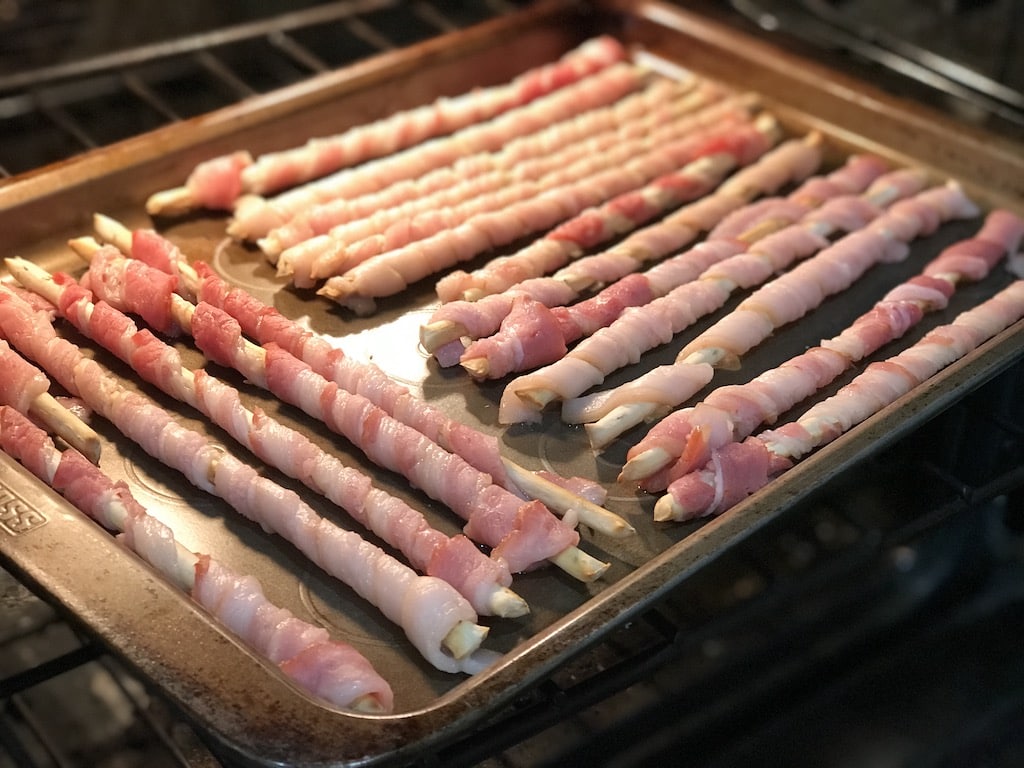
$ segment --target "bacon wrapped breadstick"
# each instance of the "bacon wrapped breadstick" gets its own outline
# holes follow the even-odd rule
[[[399,181],[379,191],[358,197],[337,199],[314,205],[296,215],[286,223],[272,230],[257,243],[270,261],[275,262],[281,253],[299,244],[329,233],[346,224],[374,216],[379,211],[393,208],[453,187],[469,179],[503,170],[519,174],[519,165],[553,154],[575,142],[586,142],[600,134],[632,126],[635,131],[666,115],[696,110],[723,98],[723,90],[704,83],[698,89],[696,79],[679,82],[660,78],[646,88],[609,106],[595,109],[554,124],[537,133],[515,138],[497,152],[483,152],[458,158],[451,165],[437,168],[418,177]]]
[[[636,231],[606,251],[579,259],[549,276],[528,279],[505,290],[474,301],[453,301],[441,305],[420,332],[421,343],[444,366],[456,365],[464,351],[463,337],[480,338],[493,334],[510,311],[515,297],[525,295],[549,307],[569,304],[591,287],[612,282],[640,269],[646,263],[660,258],[694,241],[700,233],[710,230],[727,215],[759,195],[774,192],[786,183],[803,179],[817,168],[821,159],[820,135],[813,134],[803,139],[787,141],[747,167],[740,169],[712,194],[685,205],[659,222]],[[575,225],[592,219],[585,211],[578,219],[568,221],[561,233],[583,247],[588,229]],[[674,180],[699,192],[699,188],[710,189],[718,183],[713,179],[702,180],[688,167]],[[555,249],[560,253],[568,253],[559,245]]]
[[[180,312],[176,323],[193,334],[198,346],[212,360],[240,371],[246,378],[321,421],[362,450],[369,460],[403,475],[431,497],[437,499],[468,521],[465,532],[473,539],[493,548],[513,572],[528,569],[548,559],[580,580],[596,580],[608,566],[577,549],[579,536],[572,526],[558,519],[540,502],[523,503],[521,498],[492,483],[491,476],[476,470],[457,455],[449,453],[421,433],[396,420],[366,398],[337,387],[276,344],[256,347],[242,338],[240,324],[220,309],[202,302],[194,308],[174,294],[169,294],[170,309]],[[101,248],[90,266],[90,286],[103,298],[120,305],[133,301],[128,280],[121,280],[122,271],[111,271],[118,260],[122,269],[126,260],[110,247],[107,260]],[[599,513],[597,524],[629,525],[616,516],[580,499],[578,508]],[[580,513],[574,505],[569,521],[574,524]]]
[[[172,530],[149,514],[124,483],[116,483],[73,448],[60,452],[46,434],[14,407],[0,405],[0,447],[105,529],[119,533],[118,541],[136,553],[172,583],[181,588],[239,638],[314,696],[334,705],[366,713],[383,714],[393,710],[393,691],[362,654],[350,645],[331,639],[326,629],[301,620],[286,609],[270,603],[255,577],[238,575],[226,565],[208,555],[193,554],[176,541]],[[0,352],[0,359],[7,360],[8,352]]]
[[[575,161],[558,164],[539,176],[505,180],[506,184],[475,194],[466,194],[452,204],[431,199],[413,204],[411,215],[395,214],[395,219],[379,233],[357,221],[331,237],[331,246],[312,263],[309,278],[294,283],[309,288],[316,280],[343,274],[378,255],[398,250],[491,213],[496,213],[564,186],[626,163],[631,170],[649,166],[652,172],[660,172],[668,165],[674,166],[693,162],[702,157],[715,157],[725,173],[737,160],[745,161],[748,157],[720,137],[721,132],[737,136],[737,144],[746,139],[741,148],[752,154],[763,133],[747,123],[745,117],[734,126],[727,120],[722,120],[719,127],[688,136],[683,140],[672,141],[679,133],[678,122],[669,122],[634,138],[609,141],[608,145],[580,155]],[[656,149],[657,162],[653,155],[649,164],[636,163],[637,158]],[[506,235],[500,235],[495,245],[504,245]],[[466,183],[476,189],[480,178]]]
[[[330,200],[307,209],[257,242],[261,250],[300,285],[318,275],[337,273],[333,254],[344,256],[344,246],[387,231],[388,227],[424,211],[450,206],[517,182],[536,179],[622,141],[640,136],[658,125],[687,115],[686,121],[704,125],[722,114],[740,111],[730,100],[722,102],[723,90],[706,84],[695,90],[670,80],[657,80],[647,88],[609,106],[580,114],[536,133],[517,138],[497,152],[483,152],[459,158],[453,163],[412,179],[404,179],[372,194]]]
[[[721,308],[736,290],[755,287],[799,260],[807,258],[828,245],[828,237],[838,232],[858,230],[881,213],[880,206],[920,190],[926,182],[925,174],[896,171],[876,179],[864,194],[834,197],[816,210],[809,206],[791,207],[798,198],[779,202],[799,221],[766,236],[766,222],[785,222],[783,216],[766,207],[768,218],[752,222],[752,229],[738,239],[711,239],[637,277],[655,298],[620,314],[549,367],[512,381],[503,395],[499,418],[504,422],[520,412],[517,402],[539,409],[556,399],[568,400],[603,382],[605,377],[615,370],[638,361],[643,353],[668,341],[701,318]],[[570,407],[563,412],[563,420],[574,422],[579,417]],[[675,259],[693,263],[689,271],[676,268]],[[570,320],[557,317],[561,328],[572,327]],[[665,281],[662,273],[672,268],[673,280]],[[663,294],[658,288],[668,282],[673,287]],[[681,278],[692,276],[697,271],[697,278],[685,283]]]
[[[13,353],[6,341],[0,339],[0,354],[6,362],[4,376],[0,377],[0,402],[14,406],[18,411],[36,419],[95,464],[100,461],[101,443],[95,431],[65,407],[49,393],[49,381],[42,372]]]
[[[459,157],[486,151],[496,151],[513,138],[535,132],[553,123],[597,107],[605,106],[641,87],[650,79],[650,74],[630,64],[618,63],[521,107],[506,112],[489,121],[468,126],[451,134],[332,174],[269,198],[247,195],[237,199],[228,232],[239,239],[256,240],[267,235],[273,228],[281,226],[310,206],[333,199],[359,196],[378,191],[395,182],[416,177],[436,168],[449,165]]]
[[[395,113],[387,118],[355,127],[334,136],[315,138],[296,148],[264,154],[255,160],[245,151],[203,162],[192,171],[183,187],[155,193],[147,202],[147,211],[153,215],[175,215],[197,208],[229,210],[241,194],[264,195],[317,178],[333,171],[394,152],[431,138],[489,119],[577,81],[626,58],[626,50],[613,38],[602,36],[585,42],[556,61],[527,71],[508,83],[472,91],[455,97],[442,97],[428,105]]]
[[[627,162],[658,148],[657,156],[663,161],[682,165],[707,156],[731,155],[734,162],[741,162],[758,150],[753,147],[764,134],[748,121],[746,111],[725,105],[718,118],[710,123],[715,128],[693,129],[696,119],[655,121],[647,130],[629,130],[597,137],[595,141],[578,143],[560,152],[517,165],[514,174],[501,171],[474,177],[457,186],[336,229],[316,243],[308,242],[298,247],[309,272],[291,274],[296,285],[309,287],[319,280],[342,274],[375,256],[400,249],[492,212],[497,212],[578,180]],[[286,267],[294,271],[299,259],[290,259]],[[732,165],[723,157],[720,161],[724,172]],[[310,261],[305,258],[312,249],[317,250]],[[281,260],[292,256],[286,251]]]
[[[825,386],[858,361],[906,333],[928,312],[943,309],[959,282],[982,280],[1001,257],[1015,252],[1024,236],[1024,220],[1004,209],[990,212],[976,236],[954,244],[926,265],[922,273],[897,286],[838,335],[744,384],[718,387],[696,406],[667,415],[630,449],[619,480],[638,482],[648,491],[664,490],[668,483],[706,464],[712,452],[730,442],[742,441],[760,425],[773,423],[777,417]]]
[[[177,258],[175,265],[164,269],[181,275],[177,282],[166,283],[166,292],[158,296],[149,292],[163,280],[140,264],[119,262],[109,253],[103,268],[112,272],[111,281],[124,285],[124,293],[116,299],[139,314],[154,306],[166,307],[167,316],[154,322],[174,325],[173,333],[181,330],[172,316],[188,315],[187,308],[171,314],[172,290],[198,298],[230,314],[240,325],[244,333],[262,344],[274,343],[311,366],[317,373],[348,391],[364,396],[391,416],[418,431],[449,452],[454,453],[513,493],[539,500],[554,511],[578,517],[581,522],[611,536],[629,535],[634,530],[622,518],[603,509],[604,487],[584,478],[563,478],[553,473],[529,472],[502,456],[498,439],[455,420],[423,401],[374,365],[360,363],[318,335],[300,326],[242,289],[229,286],[201,261],[189,268],[179,250],[165,238],[145,229],[131,232],[110,218],[96,215],[96,227],[102,238],[147,264],[159,266]],[[98,247],[84,238],[72,243],[82,256],[90,260]],[[136,304],[145,295],[146,307]]]
[[[872,266],[879,262],[901,260],[909,251],[909,241],[933,232],[946,220],[977,217],[979,210],[954,181],[898,202],[864,228],[847,235],[785,274],[766,284],[742,301],[737,308],[695,338],[678,353],[676,361],[669,367],[680,371],[690,364],[708,364],[719,367],[737,364],[740,356],[769,336],[774,329],[799,318],[819,305],[826,297],[843,291]],[[586,396],[572,406],[584,412],[588,421],[587,430],[594,445],[605,445],[622,432],[664,410],[665,397],[658,404],[638,402],[609,412],[599,408],[587,408]]]
[[[361,314],[374,310],[375,299],[396,294],[420,279],[493,248],[506,245],[525,235],[547,229],[593,206],[690,162],[700,162],[710,165],[712,175],[722,175],[737,159],[727,151],[704,156],[698,161],[693,159],[697,152],[717,150],[717,146],[694,147],[693,141],[685,139],[654,147],[635,156],[635,148],[622,155],[611,149],[607,156],[616,158],[619,165],[608,167],[595,159],[584,161],[566,170],[563,182],[515,201],[503,209],[484,210],[461,221],[453,211],[452,229],[442,229],[427,237],[373,256],[357,264],[345,273],[329,279],[317,292]]]
[[[75,345],[57,335],[46,313],[36,310],[8,290],[0,289],[0,335],[49,372],[67,391],[80,398],[154,458],[183,474],[196,487],[223,499],[240,514],[288,540],[309,559],[352,588],[404,630],[412,645],[434,666],[445,672],[474,672],[493,658],[479,648],[488,630],[476,623],[476,615],[468,601],[444,580],[420,575],[353,532],[346,531],[316,514],[297,494],[272,482],[198,432],[179,425],[173,416],[148,398],[128,388],[95,361],[83,355]]]
[[[147,331],[139,331],[127,316],[104,302],[93,304],[91,293],[65,275],[52,276],[28,262],[11,260],[8,267],[20,282],[52,303],[76,328],[127,363],[148,382],[207,416],[257,457],[332,501],[365,527],[402,552],[418,571],[446,580],[471,602],[478,614],[511,617],[527,614],[529,606],[509,588],[513,579],[505,562],[487,557],[464,537],[450,537],[430,526],[423,515],[404,502],[373,486],[371,478],[345,464],[299,433],[260,411],[254,412],[243,406],[238,391],[202,370],[194,372],[183,367],[178,352]]]
[[[883,362],[872,363],[858,376],[831,397],[813,406],[796,421],[739,442],[731,443],[713,451],[709,463],[673,482],[655,505],[655,520],[683,520],[722,513],[762,487],[808,453],[832,441],[1017,321],[1024,317],[1024,281],[1017,281],[984,303],[961,314],[950,324],[935,328],[914,345]]]

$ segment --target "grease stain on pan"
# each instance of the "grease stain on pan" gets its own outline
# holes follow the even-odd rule
[[[331,631],[333,635],[343,638],[355,644],[385,647],[392,647],[397,644],[388,640],[389,633],[373,626],[368,629],[364,625],[366,621],[374,622],[381,619],[380,615],[374,616],[367,614],[354,615],[359,611],[353,606],[347,607],[345,613],[332,607],[308,585],[309,580],[305,574],[298,583],[298,595],[301,603],[308,613],[311,621]]]

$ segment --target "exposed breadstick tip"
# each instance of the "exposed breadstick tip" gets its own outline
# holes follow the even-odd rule
[[[132,245],[132,235],[131,230],[119,222],[110,217],[98,213],[93,216],[93,226],[98,236],[104,241],[113,245],[123,252],[130,253]]]
[[[89,262],[96,253],[102,246],[96,239],[90,236],[81,236],[83,237],[74,238],[68,241],[68,245],[74,253],[85,261]]]
[[[460,361],[460,365],[472,377],[476,379],[486,379],[490,370],[490,364],[485,356],[480,358],[470,358]]]
[[[463,301],[473,302],[478,301],[488,295],[485,291],[479,288],[470,288],[463,292],[460,297]]]
[[[510,478],[523,493],[542,502],[551,510],[562,515],[575,514],[580,523],[613,538],[623,538],[636,533],[636,529],[620,516],[564,488],[510,460],[506,457],[501,458]]]
[[[354,291],[349,292],[348,283],[341,280],[329,280],[317,291],[317,295],[323,296],[348,309],[360,316],[368,316],[373,314],[377,307],[376,302],[372,297],[364,296]]]
[[[349,706],[350,709],[361,714],[387,714],[391,710],[383,704],[378,696],[373,694],[364,694],[353,700]]]
[[[593,422],[584,426],[592,447],[596,450],[604,448],[614,439],[629,429],[641,423],[654,414],[657,409],[657,404],[637,402],[616,407],[604,416]]]
[[[189,212],[197,207],[197,203],[191,191],[186,187],[182,186],[155,193],[148,198],[145,205],[147,213],[153,216],[160,215],[179,215]]]
[[[646,450],[630,459],[622,466],[618,480],[622,482],[636,482],[647,478],[663,468],[674,458],[670,453],[663,448],[658,447]]]
[[[805,136],[804,141],[807,145],[814,147],[819,147],[823,146],[825,142],[824,137],[820,131],[812,131]]]
[[[655,522],[660,522],[681,521],[686,519],[684,510],[675,501],[671,495],[666,494],[657,500],[653,512],[653,518]]]
[[[568,547],[550,560],[554,564],[566,573],[582,582],[589,583],[597,580],[609,569],[610,563],[603,562],[589,555],[576,547]]]
[[[81,453],[93,464],[98,464],[101,456],[101,443],[98,434],[90,427],[48,393],[44,392],[36,397],[31,406],[30,413],[41,421],[47,428]]]
[[[488,601],[492,615],[502,618],[516,618],[530,614],[529,605],[522,597],[512,590],[506,587],[496,586],[488,597]]]
[[[543,410],[546,406],[557,398],[557,394],[553,391],[549,389],[535,388],[525,388],[521,389],[517,389],[514,393],[524,405],[538,411]]]
[[[467,621],[460,621],[445,637],[442,643],[445,649],[456,659],[461,659],[470,655],[479,648],[489,632],[489,628]]]
[[[428,353],[432,353],[441,347],[466,335],[467,331],[464,327],[452,321],[438,321],[422,325],[419,333],[421,345]]]

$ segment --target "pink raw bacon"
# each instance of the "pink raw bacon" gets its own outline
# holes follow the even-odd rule
[[[262,195],[308,181],[343,167],[387,154],[435,136],[487,119],[569,85],[626,58],[624,47],[612,38],[604,36],[587,41],[555,62],[529,70],[507,84],[472,91],[455,98],[442,97],[432,104],[400,112],[370,124],[355,127],[335,136],[313,139],[298,148],[265,154],[254,161],[249,153],[241,151],[200,163],[189,176],[183,189],[154,194],[146,203],[150,214],[180,213],[197,206],[228,211],[242,193]]]
[[[659,222],[636,231],[608,250],[582,258],[548,277],[528,279],[499,294],[492,294],[474,302],[458,301],[442,304],[421,331],[421,342],[427,350],[433,352],[443,347],[446,361],[456,357],[447,344],[454,346],[461,336],[484,337],[497,331],[501,321],[508,313],[513,295],[526,294],[550,307],[568,304],[577,298],[583,290],[592,286],[610,283],[638,270],[644,263],[658,259],[696,239],[700,232],[709,230],[727,215],[755,196],[775,191],[784,183],[804,178],[816,168],[821,158],[820,139],[814,135],[806,139],[788,141],[766,154],[753,164],[740,170],[712,194],[682,207]]]
[[[823,298],[844,291],[869,268],[879,262],[902,259],[910,251],[907,241],[932,232],[944,221],[974,217],[979,211],[956,183],[951,182],[897,202],[866,227],[842,238],[812,258],[763,286],[745,299],[734,310],[684,346],[672,367],[680,370],[693,363],[735,364],[741,355],[763,341],[781,324],[794,321],[819,305]],[[648,405],[638,401],[615,412],[603,411],[587,429],[596,445],[604,445],[622,431],[642,421],[649,412],[665,407],[663,398]]]
[[[376,298],[394,295],[420,279],[493,248],[508,244],[519,237],[546,229],[600,203],[692,161],[694,147],[686,139],[664,145],[623,162],[621,166],[596,172],[543,191],[501,210],[477,214],[454,227],[406,246],[373,256],[342,275],[330,278],[318,292],[360,313],[372,309]],[[728,153],[718,153],[694,162],[714,167],[710,172],[713,177],[722,174],[722,164],[731,165],[733,161]]]
[[[170,414],[145,397],[124,387],[119,381],[71,343],[57,336],[46,314],[36,312],[8,291],[0,291],[0,334],[16,344],[22,352],[40,362],[69,391],[75,393],[153,457],[183,474],[194,486],[225,499],[235,510],[267,529],[282,534],[314,562],[356,590],[404,630],[411,643],[436,667],[449,672],[478,670],[483,658],[473,656],[484,633],[473,629],[474,643],[461,643],[462,630],[475,627],[476,614],[468,602],[443,580],[419,575],[355,533],[344,531],[318,515],[294,493],[263,477],[199,433],[180,426]],[[456,658],[444,648],[452,632],[460,633],[461,657]],[[433,621],[424,621],[424,614],[435,616]]]
[[[582,80],[501,115],[490,121],[471,125],[444,137],[334,173],[268,199],[245,195],[236,202],[233,219],[227,230],[235,237],[256,240],[315,204],[342,197],[354,197],[378,191],[395,182],[415,177],[441,166],[449,165],[459,157],[483,151],[496,151],[513,138],[537,131],[548,125],[594,108],[607,105],[642,86],[648,78],[644,72],[628,64],[618,63]]]
[[[442,569],[451,578],[447,579],[481,614],[520,615],[528,610],[524,602],[508,589],[512,577],[503,563],[489,559],[476,549],[469,568],[460,572],[447,563],[451,559],[467,562],[461,543],[430,527],[424,517],[406,504],[374,487],[368,477],[346,466],[305,437],[259,411],[252,412],[242,406],[238,391],[200,370],[194,373],[183,368],[177,350],[163,343],[146,330],[139,331],[125,315],[105,303],[92,304],[91,296],[69,279],[58,275],[52,283],[38,287],[57,303],[62,315],[84,334],[95,339],[137,371],[147,381],[173,397],[196,408],[261,459],[328,498],[405,555],[416,568],[429,575],[438,575],[433,569]],[[238,338],[228,333],[212,342],[216,345],[233,345]]]
[[[402,422],[410,425],[447,450],[458,453],[478,469],[491,475],[494,481],[514,493],[539,499],[558,511],[574,510],[582,520],[613,536],[628,535],[632,530],[623,520],[585,500],[603,492],[597,483],[580,478],[570,479],[528,471],[502,458],[496,438],[451,419],[413,395],[407,388],[392,380],[375,366],[356,362],[322,338],[283,316],[241,289],[230,287],[218,278],[207,265],[198,262],[194,269],[179,262],[176,269],[182,278],[177,287],[183,294],[186,281],[192,292],[201,292],[217,306],[223,306],[236,316],[249,334],[262,341],[273,340],[311,365],[315,370],[345,389],[365,396]],[[239,345],[236,360],[249,380],[262,384],[266,377],[259,365],[260,356],[246,351],[251,344],[239,335],[226,342]],[[111,220],[97,216],[97,227],[107,238],[126,249],[132,241],[131,232]],[[78,242],[77,246],[93,260],[110,262],[101,269],[114,271],[116,259],[124,259],[112,249]],[[591,490],[581,495],[574,488],[581,485]],[[120,294],[130,310],[131,295]],[[172,301],[183,302],[178,296],[172,296]],[[193,311],[179,306],[182,312]]]
[[[333,705],[387,713],[393,709],[393,691],[364,656],[347,644],[331,640],[326,630],[301,620],[286,610],[269,603],[254,577],[242,577],[207,555],[193,555],[176,544],[172,531],[147,513],[124,483],[116,483],[73,449],[60,453],[46,435],[13,408],[0,406],[0,442],[4,450],[90,517],[107,528],[122,532],[120,540],[173,582],[189,591],[194,599],[255,650],[314,695]],[[320,674],[308,675],[308,669],[316,669]]]
[[[483,296],[501,292],[527,279],[548,273],[581,256],[584,251],[629,231],[671,208],[696,199],[707,193],[719,179],[713,173],[696,173],[694,168],[688,167],[658,177],[641,188],[623,193],[595,208],[586,210],[551,230],[543,237],[514,254],[497,258],[472,273],[457,270],[437,280],[436,293],[443,303],[461,299],[477,300]],[[725,133],[713,135],[705,155],[721,151],[733,156],[739,165],[745,165],[767,149],[774,138],[773,122],[767,118],[760,124],[760,129],[744,135],[726,127]],[[710,122],[731,103],[727,101],[719,105],[702,111],[690,119],[700,118],[700,124],[714,126],[718,121]],[[743,143],[765,144],[759,152]]]
[[[756,205],[758,216],[746,217],[744,223],[753,232],[764,230],[764,224],[779,225],[781,215],[797,217],[797,222],[759,240],[756,234],[745,239],[754,241],[750,247],[735,239],[709,239],[685,253],[673,257],[636,277],[654,299],[617,312],[614,302],[593,307],[586,301],[564,310],[559,319],[572,313],[573,323],[566,319],[562,327],[580,331],[585,322],[597,326],[597,330],[562,358],[541,369],[510,382],[502,396],[499,418],[504,424],[516,419],[536,419],[527,411],[538,410],[554,399],[568,400],[599,384],[613,371],[637,362],[642,354],[668,341],[700,318],[722,307],[734,290],[755,286],[798,259],[805,258],[829,244],[823,237],[839,229],[860,227],[880,212],[869,200],[875,197],[889,199],[894,194],[889,175],[877,176],[882,167],[874,157],[848,164],[832,174],[829,191],[818,185],[820,192],[840,190],[863,192],[864,197],[847,194],[826,201],[809,199],[801,187],[791,199],[778,200],[776,206]],[[614,296],[626,283],[619,281],[597,295],[596,300]],[[809,210],[811,205],[823,203],[822,208]],[[897,187],[903,189],[901,171],[899,176]],[[857,184],[870,184],[867,190]]]
[[[629,450],[620,480],[640,480],[646,491],[664,490],[668,483],[700,467],[709,460],[711,452],[729,442],[745,439],[761,424],[771,424],[781,414],[828,384],[853,364],[901,336],[928,312],[945,308],[959,281],[983,279],[998,259],[1016,250],[1024,233],[1024,220],[1004,209],[990,212],[976,236],[949,246],[918,274],[888,292],[878,303],[837,336],[742,385],[718,387],[693,408],[673,413],[654,426],[644,438]],[[967,252],[987,254],[983,270],[972,264],[966,273],[954,272],[951,257]],[[942,273],[945,278],[931,276]]]
[[[831,397],[811,407],[803,416],[791,423],[715,450],[708,463],[673,482],[655,507],[655,520],[682,520],[722,513],[763,486],[809,452],[831,441],[910,391],[924,381],[1024,317],[1024,281],[1017,281],[977,307],[962,313],[950,324],[933,329],[914,345],[885,361],[869,365],[865,371]]]
[[[273,230],[257,244],[266,255],[277,258],[278,273],[291,274],[296,284],[311,284],[312,278],[337,272],[344,262],[347,246],[387,231],[389,227],[429,210],[456,205],[514,183],[537,179],[590,155],[599,154],[620,142],[640,137],[663,122],[679,119],[707,100],[720,98],[720,89],[700,88],[697,93],[679,97],[683,90],[673,81],[662,80],[612,105],[578,115],[540,131],[517,138],[496,152],[483,152],[459,158],[452,163],[412,179],[403,180],[368,195],[335,199],[314,206]],[[740,111],[726,102],[721,106],[708,107],[683,119],[695,125]]]

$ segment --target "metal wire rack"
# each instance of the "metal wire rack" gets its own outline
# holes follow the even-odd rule
[[[205,4],[197,3],[194,25],[211,24],[211,28],[161,39],[159,27],[149,34],[154,39],[146,44],[106,51],[87,49],[90,55],[6,74],[0,69],[0,178],[9,177],[99,147],[237,102],[398,47],[403,47],[513,11],[527,3],[520,0],[489,0],[485,2],[444,2],[388,0],[336,0],[253,20],[227,23]],[[107,36],[95,32],[84,10],[79,9],[69,18],[67,9],[51,23],[60,25],[53,35],[74,40],[76,25],[100,45]],[[34,61],[31,51],[14,50],[10,53]],[[4,31],[0,20],[0,37],[11,40]],[[158,13],[152,23],[164,23]]]

